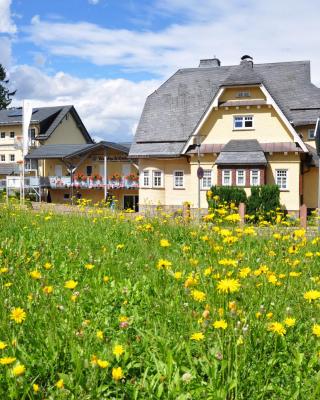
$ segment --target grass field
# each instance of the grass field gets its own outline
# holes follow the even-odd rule
[[[320,399],[320,238],[306,239],[304,230],[295,228],[284,234],[275,227],[271,235],[261,236],[251,227],[240,228],[236,222],[233,227],[218,226],[212,223],[188,226],[180,217],[173,221],[166,216],[149,220],[139,217],[130,219],[100,211],[91,216],[36,214],[2,206],[0,210],[0,274],[1,296],[0,345],[0,399],[178,399],[246,400],[267,399]]]

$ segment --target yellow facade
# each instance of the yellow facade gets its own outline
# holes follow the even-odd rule
[[[45,144],[83,144],[87,143],[85,138],[79,129],[74,119],[70,113],[68,113],[54,131],[54,133],[46,140]]]

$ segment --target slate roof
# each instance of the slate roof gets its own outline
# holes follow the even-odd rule
[[[307,144],[306,145],[309,151],[310,156],[310,163],[311,165],[316,167],[319,168],[319,163],[320,165],[319,159],[319,155],[318,157],[316,149],[311,146]]]
[[[256,140],[230,140],[222,149],[216,161],[216,165],[250,165],[254,164],[259,165],[266,165],[267,161],[263,151],[258,141]]]
[[[64,105],[66,106],[42,107],[34,108],[32,114],[31,123],[40,124],[40,133],[36,139],[40,140],[44,140],[48,139],[69,111],[75,120],[78,127],[86,139],[88,143],[94,143],[73,105]],[[0,125],[22,125],[22,108],[20,107],[14,109],[0,110]]]
[[[6,175],[6,176],[10,175],[14,175],[19,173],[19,165],[15,163],[1,163],[0,166],[0,175]]]
[[[293,125],[314,124],[319,114],[320,106],[320,89],[313,85],[310,80],[310,61],[297,61],[295,62],[287,62],[255,64],[251,68],[250,63],[232,66],[193,68],[180,69],[147,98],[129,155],[133,157],[158,155],[163,157],[168,156],[179,156],[184,146],[198,125],[220,87],[226,84],[233,85],[259,83],[263,83],[287,118]]]

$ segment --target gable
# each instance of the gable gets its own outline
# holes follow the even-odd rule
[[[219,98],[219,104],[227,101],[231,101],[244,102],[255,100],[266,100],[266,97],[259,87],[256,87],[241,86],[237,87],[233,87],[225,88],[225,89]]]
[[[61,121],[49,137],[45,142],[45,144],[84,144],[89,142],[87,141],[71,113],[68,113]]]

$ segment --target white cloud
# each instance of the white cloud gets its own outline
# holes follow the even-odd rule
[[[11,0],[0,0],[0,33],[5,33],[12,34],[16,32],[17,30],[16,26],[13,22],[11,18],[11,13],[10,8],[11,4]]]
[[[47,75],[38,69],[24,64],[13,68],[10,76],[12,86],[18,89],[14,100],[13,105],[20,105],[22,99],[26,98],[31,99],[34,107],[54,105],[71,104],[75,106],[87,128],[92,135],[107,140],[121,141],[132,140],[134,129],[139,118],[146,98],[160,83],[156,81],[144,81],[137,83],[122,79],[81,79],[62,72],[57,73],[52,76]]]
[[[100,0],[88,0],[88,3],[93,5],[97,5],[98,4]]]
[[[11,40],[9,38],[5,37],[0,37],[0,53],[1,57],[0,64],[7,68],[10,67],[11,63],[12,57]]]
[[[318,22],[318,0],[308,0],[308,7],[303,1],[273,0],[266,2],[254,2],[250,0],[223,2],[215,0],[204,0],[200,7],[196,0],[158,0],[163,5],[160,9],[177,13],[187,17],[186,22],[172,25],[160,31],[138,31],[123,29],[109,29],[87,22],[67,23],[60,23],[48,21],[42,21],[28,28],[29,39],[55,56],[77,57],[97,65],[117,65],[124,69],[153,72],[164,78],[180,67],[196,66],[200,58],[212,57],[215,53],[221,59],[223,64],[236,64],[242,55],[249,52],[257,62],[270,62],[292,60],[311,59],[315,81],[320,83],[320,53],[316,51],[319,47]],[[287,17],[290,9],[290,18]]]

